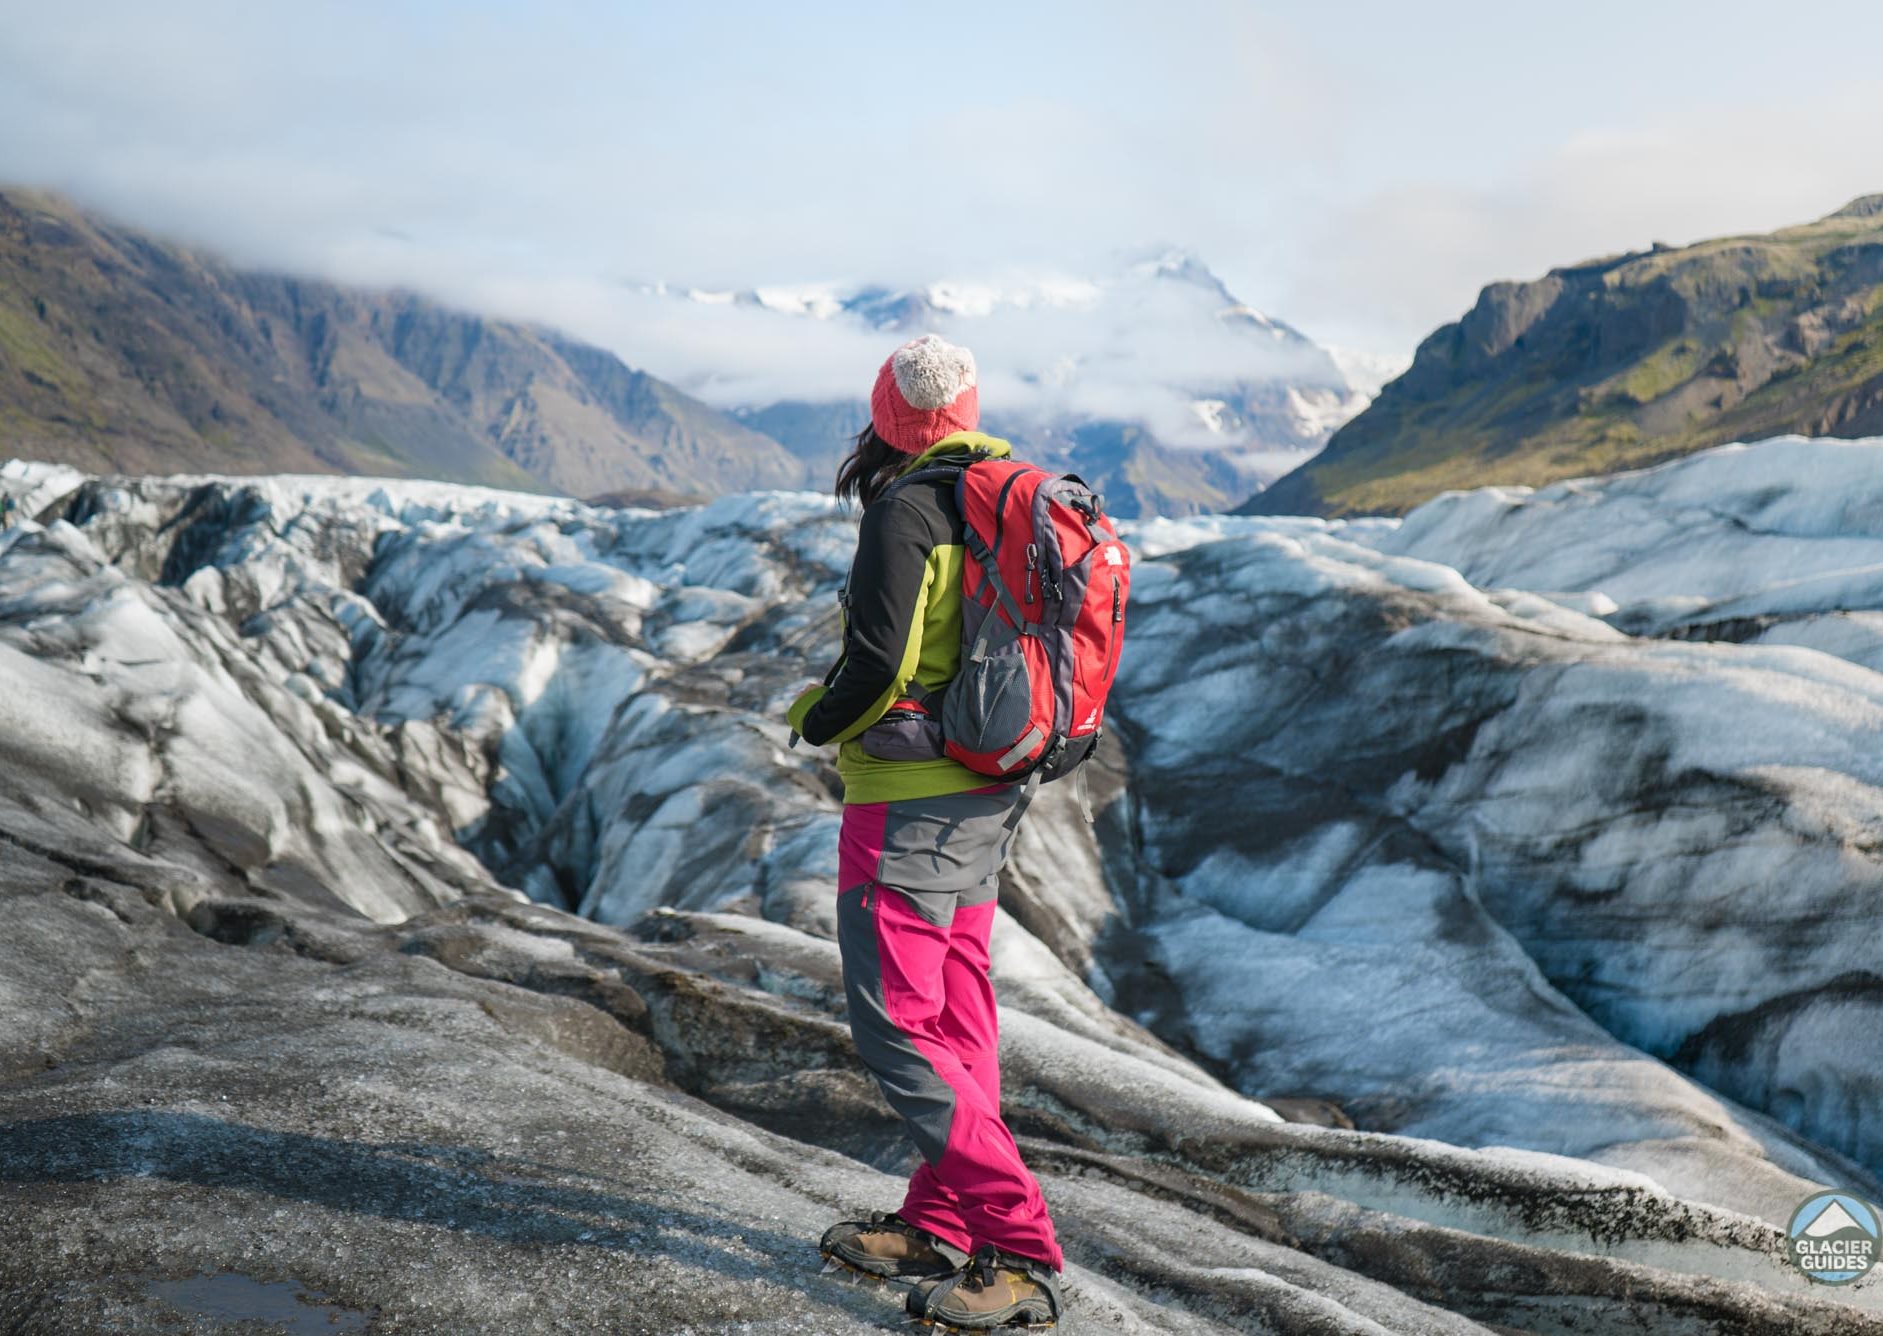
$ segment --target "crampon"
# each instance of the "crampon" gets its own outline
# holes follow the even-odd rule
[[[875,1212],[863,1219],[841,1222],[827,1230],[820,1244],[826,1273],[841,1271],[870,1280],[911,1283],[948,1277],[968,1261],[966,1254],[890,1212]]]
[[[958,1271],[942,1278],[919,1282],[906,1300],[906,1311],[919,1325],[950,1332],[1045,1330],[1057,1325],[1063,1303],[1056,1273],[1046,1264],[984,1246]]]

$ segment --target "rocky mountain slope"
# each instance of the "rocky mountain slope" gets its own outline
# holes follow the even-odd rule
[[[460,314],[411,295],[354,291],[308,280],[239,271],[200,254],[88,216],[55,196],[9,189],[0,193],[0,449],[86,468],[136,472],[178,471],[366,473],[494,484],[586,496],[631,489],[701,495],[799,482],[802,468],[779,444],[602,351],[528,326]]]
[[[1497,484],[1534,484],[1659,461],[1722,443],[1788,433],[1854,438],[1883,430],[1883,195],[1863,197],[1818,222],[1774,232],[1607,258],[1552,271],[1540,281],[1492,283],[1467,315],[1424,340],[1409,370],[1333,436],[1325,451],[1246,503],[1250,514],[1401,513],[1445,489]]]
[[[828,651],[853,524],[822,497],[774,493],[659,514],[438,484],[326,478],[112,478],[13,463],[0,476],[32,519],[0,541],[0,993],[0,1301],[0,1325],[35,1334],[142,1328],[218,1331],[283,1315],[353,1331],[865,1331],[900,1322],[893,1299],[815,1277],[814,1237],[837,1211],[887,1203],[909,1154],[848,1051],[831,929],[837,810],[827,761],[787,747],[777,710]],[[1781,1256],[1783,1219],[1820,1184],[1878,1195],[1876,906],[1883,714],[1872,622],[1883,624],[1883,444],[1776,441],[1613,480],[1448,499],[1401,522],[1220,518],[1144,522],[1114,737],[1091,788],[1095,825],[1054,785],[1024,827],[995,932],[1009,1110],[1063,1227],[1081,1332],[1883,1332],[1878,1293],[1810,1287]]]

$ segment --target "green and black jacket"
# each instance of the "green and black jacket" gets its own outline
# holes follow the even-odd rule
[[[805,691],[792,705],[787,716],[799,735],[816,746],[839,742],[838,768],[845,785],[845,803],[869,803],[948,794],[984,787],[993,781],[950,760],[891,761],[866,755],[856,739],[907,694],[911,681],[937,692],[959,672],[962,610],[963,530],[950,483],[924,480],[907,484],[865,510],[848,583],[843,660],[830,684]],[[1012,454],[1008,442],[975,431],[947,436],[909,464],[904,473],[976,450],[1001,458]]]

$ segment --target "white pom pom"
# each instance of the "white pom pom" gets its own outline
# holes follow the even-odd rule
[[[950,404],[966,390],[976,385],[977,372],[972,352],[931,333],[905,344],[894,352],[892,366],[898,390],[911,408],[930,412]]]

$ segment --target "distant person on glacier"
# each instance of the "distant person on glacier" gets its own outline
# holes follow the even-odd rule
[[[9,493],[0,493],[0,533],[12,528],[16,504],[14,497]]]
[[[944,755],[932,705],[958,675],[962,661],[964,530],[954,484],[961,465],[1010,457],[1009,443],[980,433],[976,365],[969,351],[928,334],[897,349],[880,368],[871,399],[871,420],[838,473],[836,494],[862,504],[858,547],[844,588],[844,654],[826,684],[805,689],[787,711],[793,731],[814,745],[838,743],[845,802],[839,840],[838,930],[851,1028],[860,1054],[923,1156],[898,1209],[836,1224],[822,1238],[826,1259],[871,1276],[916,1283],[907,1301],[912,1317],[957,1330],[1054,1323],[1060,1316],[1062,1255],[1045,1201],[1001,1116],[996,1004],[988,973],[997,884],[1033,785],[996,781]]]

